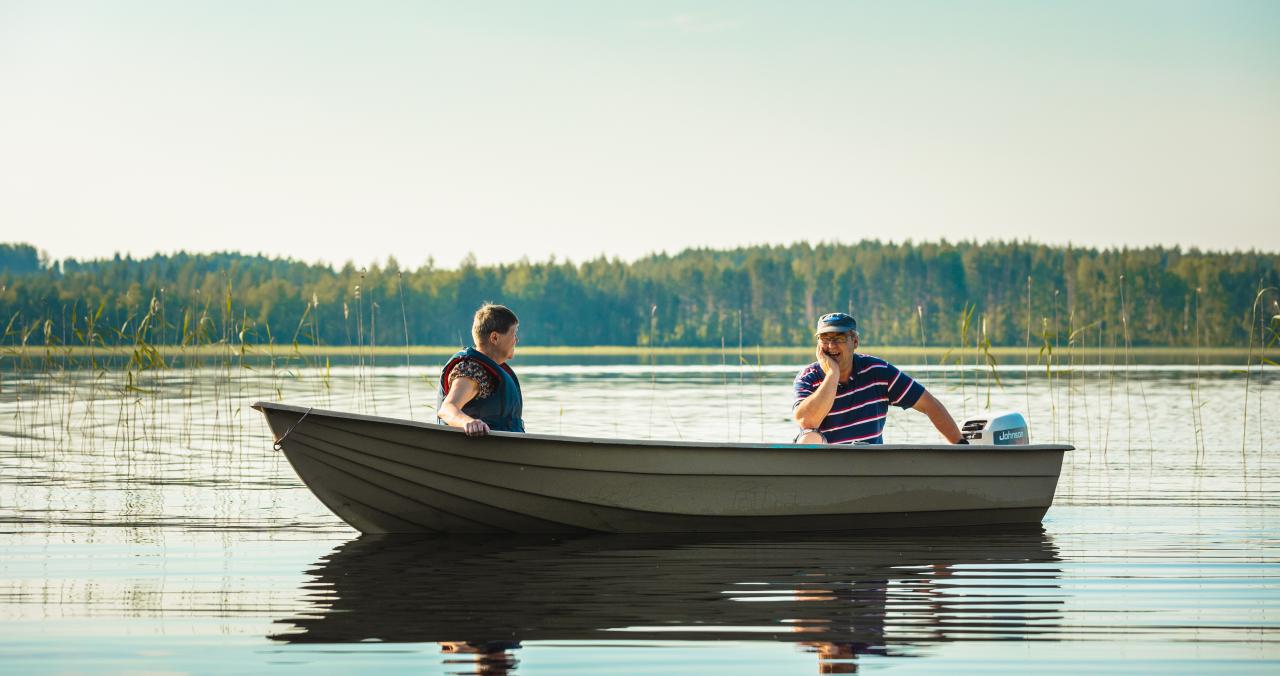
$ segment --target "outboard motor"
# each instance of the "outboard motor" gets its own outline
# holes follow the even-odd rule
[[[970,444],[1019,445],[1030,444],[1029,428],[1022,414],[1011,411],[984,414],[965,419],[961,428],[962,435]]]

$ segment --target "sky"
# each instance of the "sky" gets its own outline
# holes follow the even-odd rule
[[[481,263],[610,256],[630,260],[654,252],[802,241],[1017,240],[1102,247],[1161,245],[1226,250],[1280,250],[1280,1],[811,2],[373,2],[273,1],[95,2],[0,0],[0,241],[30,242],[56,259],[235,250],[311,261],[453,266],[470,253]]]

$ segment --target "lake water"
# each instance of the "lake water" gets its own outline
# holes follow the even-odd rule
[[[22,368],[10,359],[0,377],[0,673],[189,672],[317,673],[385,670],[421,673],[815,673],[968,671],[1274,673],[1280,668],[1280,484],[1279,374],[1227,366],[1162,365],[1046,371],[1022,366],[989,370],[902,364],[941,398],[957,418],[989,408],[1027,411],[1035,441],[1072,442],[1053,505],[1040,528],[940,534],[900,532],[778,537],[362,538],[324,509],[273,448],[264,422],[248,405],[260,399],[418,419],[432,418],[434,368],[429,365],[292,369],[217,367],[146,372],[127,382],[124,372]],[[530,430],[585,436],[748,441],[789,439],[792,365],[531,364],[517,358]],[[922,414],[893,409],[885,436],[893,442],[934,441],[937,436]]]

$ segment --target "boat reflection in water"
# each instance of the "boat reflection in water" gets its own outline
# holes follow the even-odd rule
[[[1040,527],[1015,531],[895,535],[873,533],[751,537],[597,535],[572,538],[499,538],[363,536],[340,546],[319,562],[306,589],[314,611],[276,622],[282,627],[270,638],[290,643],[437,642],[453,668],[470,667],[477,673],[499,674],[514,671],[522,641],[717,640],[791,642],[818,655],[820,673],[856,672],[860,655],[918,656],[930,644],[947,641],[1053,638],[1061,618],[1058,560],[1053,543]]]

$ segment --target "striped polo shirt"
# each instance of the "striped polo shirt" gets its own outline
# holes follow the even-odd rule
[[[852,377],[847,382],[839,383],[831,411],[823,420],[819,428],[829,443],[883,443],[882,433],[889,405],[894,405],[906,409],[912,407],[926,390],[923,386],[891,364],[876,357],[855,353]],[[795,398],[793,408],[816,391],[826,376],[819,363],[814,362],[800,371],[794,381]]]

